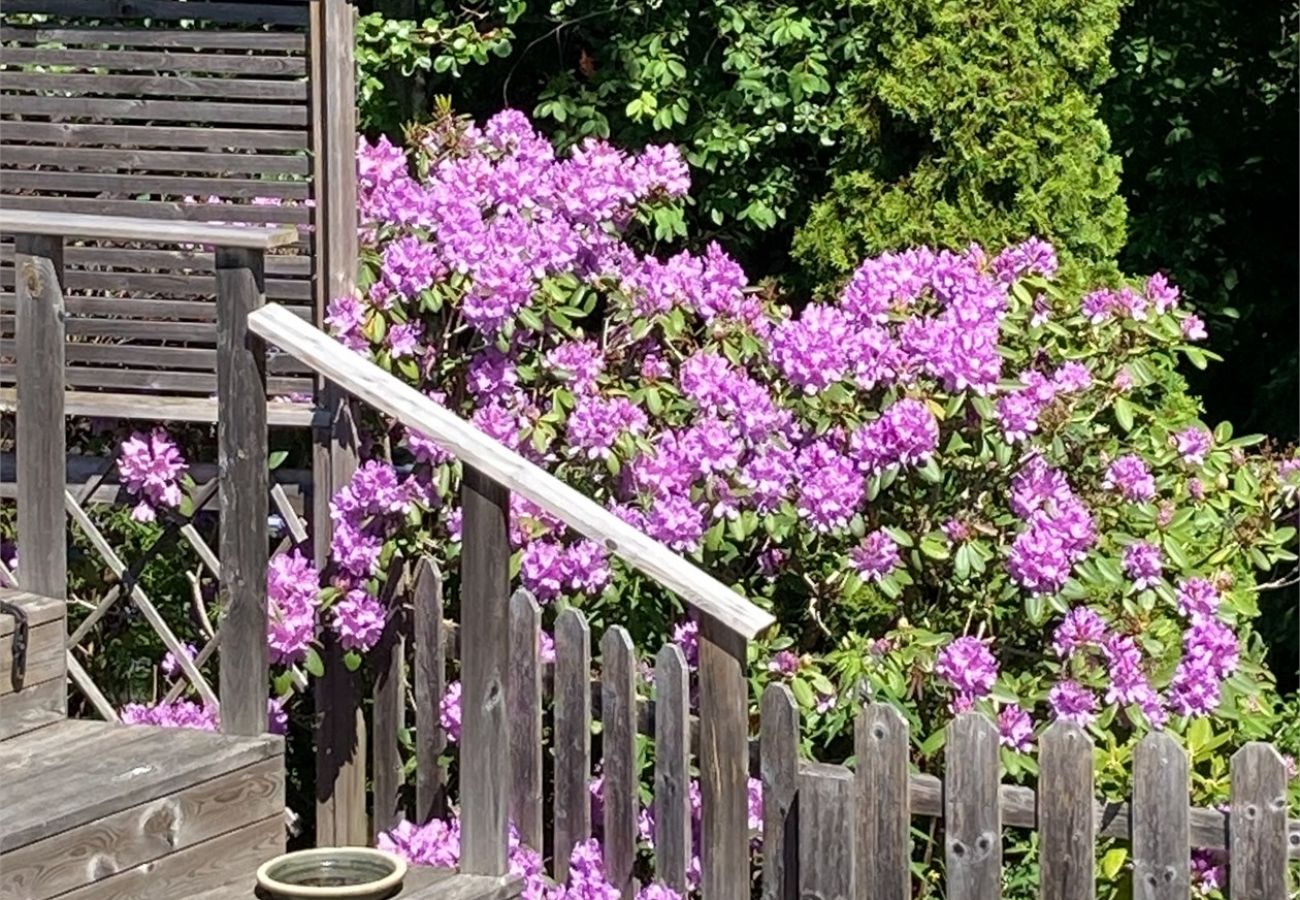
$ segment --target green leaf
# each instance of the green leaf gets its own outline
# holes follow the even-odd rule
[[[1114,409],[1117,422],[1126,432],[1131,430],[1134,423],[1133,406],[1127,399],[1120,397],[1114,401]]]
[[[282,450],[269,453],[268,460],[268,466],[272,471],[282,465],[288,455],[288,451]]]
[[[306,652],[304,666],[307,672],[315,677],[322,677],[324,674],[324,665],[322,660],[317,651],[314,647],[309,647]]]
[[[1115,880],[1119,874],[1127,858],[1127,849],[1123,847],[1117,847],[1111,849],[1104,854],[1100,864],[1101,871],[1107,880]]]
[[[792,680],[790,686],[793,694],[799,705],[808,708],[815,706],[815,696],[812,688],[806,680],[799,676],[795,676]]]
[[[343,661],[345,666],[349,672],[356,672],[360,667],[362,663],[362,657],[357,651],[349,651],[343,656]]]

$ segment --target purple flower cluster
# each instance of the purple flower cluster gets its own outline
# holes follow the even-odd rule
[[[1171,441],[1176,451],[1184,463],[1191,466],[1198,466],[1204,463],[1206,457],[1212,446],[1212,438],[1211,433],[1199,426],[1191,426],[1176,433],[1172,436]]]
[[[141,522],[155,521],[157,507],[175,508],[180,504],[182,497],[179,483],[188,466],[175,442],[159,427],[148,433],[135,432],[121,444],[117,464],[119,472],[128,491],[138,497],[139,501],[132,511],[132,518]]]
[[[1132,453],[1115,459],[1108,468],[1102,483],[1102,489],[1116,491],[1126,500],[1134,502],[1145,502],[1153,499],[1156,494],[1155,480],[1148,466],[1142,458]]]
[[[1125,706],[1137,706],[1152,727],[1162,727],[1167,717],[1164,701],[1152,686],[1145,669],[1143,654],[1132,636],[1114,633],[1104,620],[1093,610],[1087,607],[1075,607],[1068,612],[1054,633],[1053,647],[1057,655],[1076,670],[1093,671],[1100,660],[1104,660],[1104,671],[1107,678],[1105,701]],[[1087,725],[1085,713],[1090,713],[1082,694],[1083,688],[1075,682],[1068,682],[1068,686],[1063,688],[1052,707],[1058,714]]]
[[[1012,480],[1011,510],[1026,522],[1026,527],[1015,539],[1008,555],[1008,570],[1015,581],[1034,595],[1051,594],[1061,590],[1075,565],[1081,561],[1095,544],[1097,537],[1092,515],[1074,494],[1064,476],[1044,462],[1041,457],[1033,456],[1024,464]]]
[[[1065,680],[1055,685],[1049,693],[1048,701],[1055,718],[1062,719],[1086,727],[1096,720],[1098,701],[1094,693],[1073,680]]]
[[[1076,394],[1091,387],[1093,380],[1091,372],[1081,363],[1067,362],[1049,377],[1038,371],[1026,371],[1019,376],[1023,386],[1003,394],[996,403],[996,411],[1005,438],[1012,443],[1026,441],[1032,433],[1037,431],[1039,416],[1059,397]]]
[[[855,431],[852,437],[852,448],[864,472],[874,472],[895,464],[909,466],[924,463],[935,453],[939,439],[939,426],[932,411],[922,400],[906,398],[892,404],[878,418]]]
[[[287,554],[277,554],[269,560],[267,575],[268,605],[268,643],[272,663],[286,665],[302,662],[310,645],[315,641],[319,603],[319,574],[312,562],[296,549]]]
[[[1123,560],[1124,570],[1133,580],[1134,589],[1141,590],[1154,586],[1161,582],[1163,571],[1163,555],[1158,545],[1147,541],[1136,541],[1124,549]]]
[[[123,724],[176,728],[188,728],[214,732],[220,729],[220,715],[210,707],[190,700],[183,699],[152,704],[128,703],[118,711]],[[269,698],[267,706],[268,712],[268,732],[282,736],[287,730],[287,715],[280,700]]]
[[[1028,752],[1032,746],[1034,727],[1030,713],[1017,705],[1009,705],[1000,710],[997,722],[1001,744],[1019,752]]]
[[[598,544],[589,540],[582,540],[567,546],[551,539],[537,539],[525,545],[521,557],[520,577],[523,584],[539,602],[547,603],[564,594],[598,594],[609,582],[611,575],[607,552]]]
[[[998,661],[989,648],[988,643],[974,636],[963,636],[947,644],[937,655],[934,670],[935,674],[946,681],[956,692],[950,708],[955,712],[962,712],[970,709],[976,701],[988,695],[992,690],[999,673]]]
[[[871,581],[878,582],[894,571],[901,563],[898,544],[887,532],[882,529],[867,534],[859,545],[850,552],[850,558],[855,568],[862,577]]]

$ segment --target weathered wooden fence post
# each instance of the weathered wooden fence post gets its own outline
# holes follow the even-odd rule
[[[801,768],[798,781],[800,827],[799,842],[800,896],[820,900],[856,900],[854,854],[858,845],[855,838],[856,798],[854,774],[843,766],[806,762]]]
[[[911,818],[909,787],[909,726],[900,713],[888,704],[874,703],[859,710],[855,725],[855,752],[858,795],[857,850],[857,883],[870,889],[879,900],[907,900],[911,897],[910,840]]]
[[[67,597],[66,525],[64,507],[66,451],[64,414],[65,312],[63,289],[63,238],[58,236],[19,234],[15,236],[15,264],[17,375],[16,451],[17,455],[17,532],[21,550],[21,565],[17,573],[21,587],[35,593],[59,599]]]
[[[543,783],[542,667],[540,657],[541,609],[530,593],[520,588],[510,599],[510,652],[508,698],[510,714],[511,799],[510,804],[511,816],[523,844],[542,852],[543,848]]]
[[[1233,900],[1279,900],[1287,895],[1287,776],[1285,764],[1275,748],[1266,743],[1250,742],[1237,751],[1231,759],[1231,804],[1229,833],[1230,853],[1230,894]]]
[[[373,788],[372,838],[394,827],[403,816],[402,796],[404,781],[404,771],[399,734],[405,720],[406,678],[405,665],[405,610],[399,598],[407,580],[405,573],[396,570],[390,574],[384,597],[391,612],[374,655],[375,681],[373,692],[372,772]]]
[[[461,869],[468,874],[499,875],[506,871],[507,858],[510,764],[506,690],[509,649],[508,607],[509,595],[509,491],[467,463],[462,481],[461,634],[462,709],[461,776],[462,821]]]
[[[445,639],[441,574],[432,559],[422,558],[418,564],[413,603],[413,629],[415,678],[414,691],[416,707],[416,807],[414,821],[421,825],[436,817],[441,818],[447,815],[446,772],[438,760],[446,745],[446,737],[441,726],[441,704],[445,689]]]
[[[762,697],[760,733],[760,771],[763,789],[763,810],[764,832],[762,900],[795,900],[799,895],[799,818],[798,795],[799,745],[799,711],[791,690],[784,684],[775,683],[767,686]]]
[[[957,716],[947,727],[946,768],[944,787],[944,807],[946,842],[947,896],[953,900],[994,900],[1001,896],[1001,834],[999,736],[996,727],[983,714],[968,712]]]
[[[748,724],[747,641],[705,612],[699,614],[700,754],[702,809],[701,883],[703,900],[746,900],[749,896],[748,764]]]
[[[591,807],[588,784],[591,774],[591,695],[589,682],[591,675],[590,631],[583,614],[571,606],[560,613],[555,624],[556,660],[554,687],[554,879],[561,884],[567,881],[571,850],[591,836]]]
[[[1040,739],[1040,771],[1038,797],[1038,825],[1043,852],[1040,858],[1040,897],[1044,900],[1092,900],[1095,896],[1095,838],[1093,742],[1078,725],[1059,719],[1046,729]]]
[[[1151,732],[1139,743],[1134,754],[1132,818],[1133,896],[1139,900],[1174,900],[1188,897],[1190,890],[1190,829],[1188,796],[1190,788],[1189,767],[1186,753],[1173,737],[1165,732]]]
[[[247,316],[264,304],[264,252],[258,248],[216,248],[218,323],[217,356],[221,587],[222,610],[220,682],[221,726],[227,734],[254,735],[266,732],[268,691],[267,584],[269,490],[265,343],[247,328]]]
[[[635,649],[626,630],[617,626],[609,628],[601,642],[603,825],[603,848],[607,880],[623,894],[624,900],[631,900],[634,890],[632,878],[637,830],[638,786],[635,745],[636,727],[635,683],[636,673]]]
[[[690,773],[689,766],[689,672],[682,650],[674,643],[665,643],[657,655],[654,672],[655,704],[655,759],[654,806],[656,877],[685,897],[687,886],[687,874],[691,853],[691,818],[689,794]]]

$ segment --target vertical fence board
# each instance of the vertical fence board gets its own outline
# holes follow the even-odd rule
[[[508,688],[511,772],[510,803],[511,817],[524,844],[541,852],[543,848],[542,719],[542,676],[540,658],[541,611],[533,596],[521,588],[510,599],[510,655]]]
[[[910,802],[908,777],[909,747],[909,726],[899,712],[888,704],[874,703],[861,708],[855,724],[856,777],[858,789],[857,848],[857,884],[871,886],[872,896],[881,900],[908,900],[911,896],[910,857]]]
[[[394,603],[373,659],[376,676],[373,692],[373,731],[372,735],[373,789],[372,838],[394,827],[404,816],[402,793],[405,780],[400,738],[400,733],[405,723],[405,616],[401,603]]]
[[[222,609],[220,683],[221,727],[226,734],[257,735],[267,730],[268,665],[267,632],[267,583],[269,490],[265,343],[247,328],[247,316],[264,304],[264,256],[262,251],[242,248],[217,248],[216,259],[218,320],[217,337],[218,434],[220,518],[219,529]]]
[[[500,875],[506,871],[510,765],[506,689],[509,646],[508,616],[510,548],[508,526],[509,493],[504,487],[469,465],[464,467],[462,490],[463,510],[461,576],[461,612],[462,732],[461,736],[462,870],[469,874]]]
[[[589,684],[591,668],[590,631],[582,612],[568,607],[556,619],[554,636],[556,648],[554,700],[554,879],[560,883],[567,881],[570,854],[574,846],[591,836],[591,802],[588,785],[591,775],[591,697]]]
[[[1038,825],[1043,852],[1040,856],[1040,897],[1044,900],[1093,900],[1095,893],[1095,839],[1093,742],[1077,724],[1058,719],[1043,733],[1040,743],[1038,809]]]
[[[607,880],[629,900],[634,894],[632,875],[637,834],[638,796],[638,774],[636,766],[636,668],[635,649],[626,630],[618,626],[608,629],[601,642],[602,727],[603,827],[604,860]]]
[[[683,653],[675,644],[666,643],[657,654],[654,675],[655,699],[655,759],[654,814],[656,877],[681,895],[686,896],[686,876],[691,853],[691,818],[689,794],[689,674]]]
[[[702,824],[701,832],[702,892],[703,900],[746,900],[749,896],[748,770],[748,698],[746,641],[709,616],[701,613],[699,640]]]
[[[1135,751],[1132,815],[1133,893],[1138,900],[1185,900],[1190,892],[1189,766],[1186,754],[1173,737],[1165,732],[1152,732],[1141,741]]]
[[[996,727],[980,713],[960,714],[948,725],[944,790],[946,848],[947,898],[951,900],[995,900],[1000,897],[1001,877],[1001,849],[999,738]]]
[[[66,447],[64,414],[65,316],[63,289],[63,239],[57,236],[15,235],[15,261],[17,376],[18,403],[16,412],[17,496],[17,533],[23,560],[17,576],[23,589],[54,598],[67,597],[67,528],[64,510]]]
[[[433,561],[426,557],[418,563],[413,602],[413,628],[415,679],[414,687],[416,714],[415,754],[416,758],[416,823],[423,824],[434,818],[446,817],[446,773],[438,760],[446,748],[446,737],[441,726],[441,705],[445,687],[445,647],[441,574]]]
[[[1250,742],[1237,751],[1231,761],[1230,858],[1230,896],[1235,900],[1280,900],[1287,896],[1287,775],[1284,763],[1276,749],[1266,743]]]
[[[803,766],[799,774],[798,789],[800,826],[799,837],[799,896],[821,900],[854,900],[856,863],[854,857],[858,843],[855,837],[855,785],[853,773],[843,766],[810,763]]]
[[[760,770],[763,792],[763,822],[764,826],[762,900],[795,900],[799,895],[799,808],[798,804],[799,746],[799,714],[796,702],[789,688],[785,684],[773,683],[766,688],[762,698],[760,746]]]

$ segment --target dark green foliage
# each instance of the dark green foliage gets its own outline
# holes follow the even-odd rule
[[[1212,376],[1194,379],[1212,413],[1286,439],[1297,438],[1297,333],[1300,329],[1300,275],[1297,271],[1297,157],[1300,151],[1297,128],[1297,11],[1280,4],[1241,4],[1212,0],[1167,2],[1134,3],[1126,12],[1112,52],[1117,76],[1104,90],[1104,113],[1124,162],[1123,190],[1130,207],[1129,241],[1119,261],[1130,271],[1166,270],[1210,324],[1210,345],[1227,360]]]
[[[1119,0],[980,3],[893,1],[853,4],[869,53],[843,87],[851,111],[844,146],[834,166],[835,181],[795,240],[796,255],[821,280],[844,274],[866,255],[916,244],[964,245],[972,240],[996,247],[1034,233],[1052,240],[1064,257],[1094,262],[1111,261],[1124,243],[1125,208],[1118,194],[1119,166],[1096,108],[1096,90],[1109,73],[1107,44],[1118,21]]]

